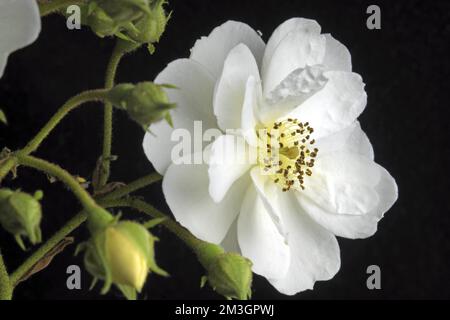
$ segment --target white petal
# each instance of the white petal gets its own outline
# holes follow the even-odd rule
[[[332,278],[336,274],[340,267],[340,253],[338,243],[334,235],[317,224],[306,214],[301,210],[293,197],[293,193],[289,192],[282,193],[283,200],[279,202],[285,207],[282,210],[288,232],[288,244],[290,248],[291,258],[291,262],[287,273],[283,279],[269,279],[272,285],[283,294],[292,295],[305,290],[313,288],[315,281],[328,280]]]
[[[307,187],[304,193],[299,193],[298,200],[300,204],[309,215],[318,223],[338,236],[349,238],[367,238],[376,232],[378,222],[397,199],[398,193],[395,181],[385,169],[363,156],[354,154],[342,154],[336,153],[329,155],[323,167],[327,167],[328,172],[317,173],[321,175],[326,174],[327,187],[318,190],[314,196]],[[330,207],[330,203],[341,204],[348,209],[356,208],[357,212],[340,212]],[[358,191],[345,195],[345,188],[349,186]],[[340,178],[336,178],[335,169],[339,171]],[[365,213],[360,211],[364,206],[368,207]],[[375,194],[373,199],[366,198]],[[317,192],[323,193],[317,197]],[[327,197],[335,198],[330,201]],[[317,174],[314,170],[313,177]],[[320,165],[319,159],[316,165]],[[371,200],[376,201],[374,205]]]
[[[285,79],[270,92],[267,98],[268,102],[273,105],[277,104],[286,99],[294,97],[298,99],[295,103],[298,105],[311,95],[323,88],[328,79],[323,76],[323,67],[319,64],[314,66],[308,66],[296,69],[289,74]]]
[[[163,190],[167,203],[176,219],[180,223],[196,236],[201,239],[207,241],[217,244],[221,243],[239,212],[245,193],[248,188],[250,179],[248,175],[243,177],[234,183],[223,200],[219,203],[215,203],[210,197],[208,189],[209,182],[208,171],[208,166],[204,164],[198,165],[172,164],[168,169],[163,180]]]
[[[2,0],[0,3],[0,78],[3,74],[3,72],[6,65],[7,58],[9,54],[30,44],[36,40],[41,29],[41,21],[38,6],[35,0]]]
[[[203,66],[196,62],[189,59],[179,59],[170,63],[155,79],[155,83],[162,84],[171,84],[176,86],[176,89],[165,89],[170,101],[178,105],[171,113],[174,126],[175,129],[183,128],[189,131],[193,141],[194,137],[194,120],[202,121],[201,125],[203,130],[217,127],[216,121],[212,108],[212,100],[214,88],[214,81],[209,73]],[[164,121],[153,125],[149,128],[152,133],[146,133],[143,143],[145,154],[159,173],[164,174],[170,164],[172,149],[179,141],[171,141],[171,136],[173,129]],[[200,149],[195,151],[201,151],[203,146]],[[192,148],[191,152],[195,152]]]
[[[263,122],[269,122],[274,119],[280,118],[293,110],[325,86],[328,80],[323,74],[325,69],[320,65],[314,65],[296,69],[290,73],[287,77],[270,92],[266,98],[266,104],[263,105],[260,112],[260,117]]]
[[[325,56],[323,61],[323,65],[329,70],[344,71],[351,72],[352,70],[351,56],[349,51],[344,45],[334,38],[329,34],[324,34],[326,41],[326,49]]]
[[[335,152],[323,156],[319,155],[316,159],[315,165],[313,169],[313,176],[308,179],[305,183],[306,188],[302,193],[309,197],[314,201],[331,212],[342,214],[363,215],[375,208],[378,202],[378,196],[374,188],[378,183],[380,179],[380,172],[378,167],[375,163],[363,156],[355,154],[350,154],[343,152]]]
[[[229,228],[228,232],[225,237],[220,244],[223,249],[227,252],[233,252],[241,254],[241,252],[238,241],[237,228],[237,223],[238,219],[236,216],[236,218]]]
[[[304,32],[319,35],[321,31],[320,25],[314,20],[307,19],[303,18],[291,18],[283,23],[275,29],[270,38],[266,46],[263,59],[262,68],[262,74],[264,74],[269,65],[271,59],[274,52],[283,39],[291,32],[296,30],[300,32]]]
[[[221,202],[234,182],[249,170],[255,163],[256,159],[251,159],[249,154],[255,154],[255,152],[252,153],[249,149],[243,137],[234,135],[222,135],[213,142],[209,160],[209,167],[208,171],[209,177],[209,192],[212,199],[216,202]]]
[[[313,65],[322,64],[325,53],[325,47],[326,41],[324,36],[304,31],[294,30],[286,35],[276,48],[271,58],[266,67],[262,70],[263,90],[264,96],[268,96],[270,92],[274,89],[292,72],[297,69]]]
[[[286,273],[290,263],[290,250],[284,238],[280,235],[271,218],[267,212],[263,203],[254,187],[250,187],[244,200],[238,220],[238,240],[242,255],[250,259],[253,263],[253,271],[267,278],[282,278]]]
[[[296,118],[303,122],[308,122],[314,129],[313,137],[317,139],[341,130],[352,124],[361,113],[366,106],[367,98],[362,79],[358,74],[346,72],[334,71],[328,71],[323,74],[327,77],[328,81],[324,88],[309,98],[303,103],[286,116]]]
[[[242,110],[241,119],[241,133],[245,138],[249,145],[256,147],[258,144],[258,138],[256,132],[258,123],[260,122],[258,116],[259,112],[260,104],[262,100],[262,93],[261,82],[254,77],[250,75],[246,84],[246,88],[244,101]]]
[[[271,218],[279,233],[284,237],[286,236],[286,233],[282,216],[281,208],[279,204],[279,197],[281,190],[279,186],[273,182],[265,172],[259,167],[255,167],[251,169],[250,173],[254,186],[258,192],[259,196],[263,203],[267,212]]]
[[[176,145],[176,142],[170,139],[173,129],[165,121],[161,121],[151,126],[151,132],[146,132],[144,136],[143,142],[143,146],[144,152],[148,159],[152,164],[157,172],[163,176],[171,162],[171,154],[170,150]]]
[[[339,152],[354,153],[366,156],[367,157],[372,160],[374,159],[374,153],[373,148],[367,136],[362,129],[358,121],[356,121],[346,128],[328,136],[318,139],[315,146],[319,149],[320,157],[333,152]]]
[[[203,37],[199,40],[197,40],[194,46],[191,50],[191,59],[198,61],[203,65],[211,72],[215,79],[219,78],[221,74],[225,59],[233,47],[241,43],[245,44],[250,49],[258,64],[259,65],[261,63],[264,52],[265,45],[259,34],[248,25],[240,22],[232,21],[228,21],[223,24],[212,31],[208,37]]]
[[[223,70],[220,78],[216,84],[214,98],[214,110],[219,126],[222,130],[231,129],[237,129],[241,128],[241,118],[242,108],[244,100],[247,80],[251,76],[259,80],[259,72],[257,64],[253,55],[249,48],[243,44],[239,44],[230,51],[225,61]]]

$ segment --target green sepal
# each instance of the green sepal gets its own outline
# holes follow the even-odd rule
[[[131,300],[132,301],[137,300],[137,293],[136,289],[130,286],[122,285],[116,285],[116,286],[121,292],[127,300]]]
[[[158,225],[162,223],[167,220],[167,217],[163,217],[161,218],[155,218],[148,221],[143,225],[145,228],[149,229],[153,228]]]
[[[147,48],[150,54],[153,55],[156,49],[154,45],[151,43],[150,42],[147,46]]]
[[[0,109],[0,122],[4,124],[4,125],[8,125],[8,123],[6,115],[2,109]]]
[[[168,123],[171,128],[174,128],[174,126],[172,118],[170,113],[168,111],[165,117],[166,122]]]
[[[200,282],[200,288],[203,288],[206,284],[208,281],[208,277],[205,275],[201,277]]]

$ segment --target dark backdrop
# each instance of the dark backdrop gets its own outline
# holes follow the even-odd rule
[[[315,19],[321,24],[323,32],[328,32],[345,44],[351,51],[354,71],[363,76],[368,94],[368,105],[360,120],[375,149],[376,161],[389,170],[399,185],[399,199],[379,225],[379,230],[373,237],[363,240],[339,239],[343,266],[335,278],[329,281],[316,283],[314,290],[301,293],[292,298],[298,299],[397,298],[450,298],[450,243],[449,180],[448,107],[448,77],[449,1],[409,1],[373,2],[381,6],[382,30],[371,31],[365,28],[367,1],[329,1],[307,0],[283,1],[200,1],[174,0],[169,4],[173,17],[153,57],[143,49],[123,61],[118,74],[118,82],[152,80],[171,60],[188,56],[195,39],[207,34],[216,26],[230,19],[243,21],[261,31],[266,41],[274,28],[286,19],[297,16]],[[0,81],[0,101],[11,123],[8,127],[0,126],[0,146],[5,145],[12,149],[20,148],[49,118],[66,99],[85,89],[101,87],[106,64],[113,46],[112,39],[100,40],[86,28],[80,31],[68,31],[61,16],[44,18],[42,32],[38,41],[31,46],[12,55],[4,76]],[[58,163],[73,173],[89,178],[101,149],[102,107],[92,104],[75,111],[57,128],[36,154]],[[200,290],[199,283],[203,270],[189,250],[164,229],[155,229],[161,241],[157,246],[157,258],[160,265],[171,273],[171,278],[149,277],[143,297],[154,299],[178,298],[183,299],[221,298],[208,288]],[[63,299],[120,298],[115,290],[101,298],[98,287],[92,292],[88,291],[90,276],[83,271],[83,289],[79,291],[66,290],[66,267],[71,264],[82,264],[81,258],[73,256],[74,244],[56,258],[48,268],[17,288],[15,297],[19,299]],[[142,130],[118,111],[114,123],[114,154],[121,156],[113,165],[113,180],[128,181],[154,171],[141,150]],[[50,184],[43,175],[21,167],[18,180],[6,182],[11,187],[21,186],[29,192],[41,187],[45,190],[43,232],[46,239],[80,208],[72,195],[58,183]],[[10,268],[16,267],[29,253],[21,252],[10,236],[0,229],[0,243]],[[254,299],[279,299],[290,298],[280,294],[263,279],[255,276]],[[380,265],[382,273],[382,290],[369,291],[366,287],[366,267],[372,264]],[[148,200],[167,212],[160,184],[141,192]],[[79,242],[87,237],[87,232],[82,228],[73,234]]]

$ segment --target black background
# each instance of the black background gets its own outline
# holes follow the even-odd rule
[[[172,0],[168,7],[174,14],[155,54],[151,56],[143,49],[124,60],[118,72],[118,82],[135,82],[153,79],[171,60],[188,56],[195,39],[208,34],[216,26],[230,19],[242,21],[261,31],[266,42],[274,29],[286,19],[297,16],[315,19],[321,24],[323,32],[330,33],[348,47],[352,55],[353,69],[364,78],[369,103],[360,120],[374,147],[377,162],[389,170],[399,185],[399,199],[379,225],[379,230],[373,237],[363,240],[340,239],[342,267],[333,280],[316,283],[315,289],[289,297],[279,294],[265,279],[255,276],[254,299],[345,299],[354,298],[397,299],[450,298],[450,228],[448,163],[449,159],[448,81],[449,6],[449,1],[394,1],[388,2],[299,0],[293,1],[202,1]],[[99,39],[86,28],[80,31],[67,31],[63,17],[54,16],[43,19],[43,29],[37,42],[11,56],[4,76],[0,81],[0,103],[10,122],[9,127],[0,126],[0,145],[15,149],[22,147],[68,98],[83,90],[102,87],[106,65],[113,46],[113,39]],[[102,109],[100,105],[90,104],[77,110],[62,122],[38,151],[37,155],[58,163],[74,174],[89,177],[101,152],[102,130]],[[167,279],[151,275],[141,297],[152,299],[220,299],[211,289],[199,289],[199,281],[203,271],[193,255],[180,241],[163,229],[155,229],[161,241],[157,246],[157,258],[160,265],[171,273],[171,277]],[[112,291],[105,296],[99,296],[99,286],[89,292],[90,275],[83,271],[83,290],[70,292],[66,287],[66,267],[71,264],[83,265],[81,259],[73,256],[75,244],[59,255],[49,267],[18,287],[15,292],[15,299],[120,299],[118,292]],[[45,192],[43,232],[46,239],[79,210],[79,205],[72,195],[58,183],[49,184],[45,176],[25,168],[20,168],[19,178],[5,183],[9,187],[20,187],[29,192],[41,187]],[[112,166],[114,181],[130,181],[154,170],[140,148],[144,132],[118,111],[114,123],[114,153],[120,157]],[[0,229],[0,246],[10,269],[14,269],[29,253],[21,252],[10,236]],[[382,289],[369,291],[366,287],[366,267],[372,264],[380,265],[382,274]],[[381,8],[382,30],[366,29],[366,9],[369,4],[378,4]],[[168,212],[159,183],[141,192],[151,203]],[[73,234],[78,241],[85,239],[88,233],[82,228]]]

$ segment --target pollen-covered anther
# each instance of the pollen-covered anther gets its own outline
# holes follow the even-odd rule
[[[303,123],[295,119],[288,118],[282,121],[276,122],[265,128],[268,133],[263,135],[267,140],[263,145],[259,160],[260,165],[263,169],[265,174],[270,175],[271,179],[282,188],[285,192],[291,189],[304,190],[305,176],[310,176],[314,173],[312,171],[319,149],[312,146],[316,141],[311,137],[314,130],[307,122]]]

